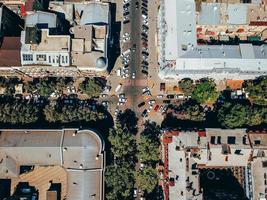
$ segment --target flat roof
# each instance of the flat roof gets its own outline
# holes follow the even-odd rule
[[[45,24],[49,25],[45,28],[56,28],[57,26],[57,15],[54,13],[39,11],[34,12],[29,14],[27,14],[25,21],[25,26],[34,26],[38,24]]]
[[[20,49],[21,45],[20,41],[20,37],[4,37],[2,43],[1,45],[0,43],[0,67],[4,67],[9,66],[7,67],[14,66],[21,66],[20,57]]]
[[[202,2],[201,5],[201,10],[199,14],[198,24],[205,25],[216,25],[220,24],[221,16],[221,3],[206,3]]]
[[[164,28],[166,29],[165,36],[165,55],[167,60],[175,60],[179,56],[183,54],[184,52],[183,48],[187,48],[189,46],[196,44],[196,32],[195,9],[195,4],[194,0],[169,0],[168,2],[164,0],[164,9],[162,13],[165,19],[165,23]]]
[[[70,36],[68,35],[50,35],[48,29],[42,29],[41,32],[41,40],[39,44],[22,44],[22,51],[28,50],[35,51],[41,51],[39,52],[46,51],[66,51],[66,52],[70,51]],[[24,35],[25,31],[21,34]]]
[[[100,2],[88,2],[85,6],[83,10],[83,13],[81,17],[80,25],[93,24],[108,24],[109,22],[109,4]]]
[[[103,196],[103,182],[104,157],[103,158],[104,145],[103,141],[95,132],[88,130],[69,129],[55,130],[22,130],[2,129],[0,132],[0,156],[2,160],[0,164],[0,178],[16,178],[20,175],[17,166],[24,165],[29,165],[46,166],[50,165],[55,166],[62,166],[67,172],[68,180],[67,195],[71,197],[68,199],[77,199],[86,200],[90,195],[96,199],[102,200]]]

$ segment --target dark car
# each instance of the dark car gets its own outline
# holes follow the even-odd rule
[[[163,103],[168,104],[170,104],[171,101],[169,100],[163,100]]]
[[[171,94],[170,94],[168,95],[167,96],[168,99],[173,99],[175,96]]]
[[[142,102],[139,104],[138,105],[139,108],[145,105],[145,102]]]
[[[146,75],[148,75],[148,72],[146,70],[142,70],[141,72]]]
[[[136,2],[136,9],[140,8],[139,7],[139,2]]]
[[[143,117],[146,117],[147,115],[147,109],[146,109],[142,112],[141,116]]]

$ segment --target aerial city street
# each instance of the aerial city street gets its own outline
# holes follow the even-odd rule
[[[267,10],[267,0],[53,0],[0,0],[0,200],[267,200]]]

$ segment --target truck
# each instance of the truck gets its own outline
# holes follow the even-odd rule
[[[116,86],[115,92],[119,92],[122,86],[121,82],[117,87]]]

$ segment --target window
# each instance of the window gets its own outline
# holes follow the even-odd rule
[[[254,144],[256,145],[260,145],[261,141],[259,140],[254,140]]]
[[[64,56],[61,56],[62,62],[62,63],[66,63],[65,62]]]
[[[23,61],[33,61],[33,55],[31,54],[23,54]]]
[[[51,56],[48,56],[49,59],[49,63],[51,63]]]
[[[236,138],[233,136],[228,136],[228,140],[227,143],[230,144],[235,144]]]
[[[215,136],[211,136],[210,141],[211,144],[215,144]]]
[[[38,61],[46,61],[46,55],[42,54],[40,54],[36,55],[37,62]]]

